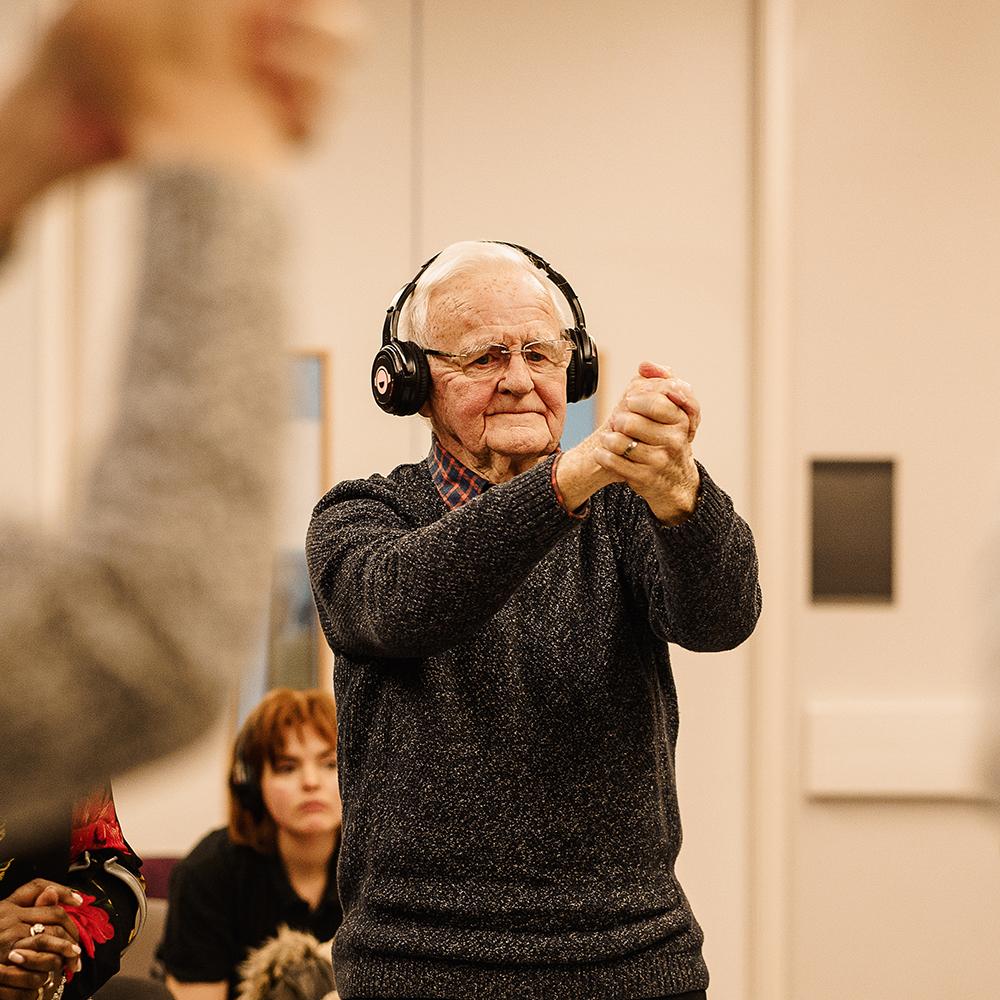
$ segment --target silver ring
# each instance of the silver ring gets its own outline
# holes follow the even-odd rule
[[[39,922],[35,922],[29,929],[29,936],[33,937],[42,934],[45,930],[45,926]]]
[[[622,457],[628,460],[631,460],[630,456],[634,449],[638,446],[639,442],[633,439],[627,446],[623,453],[622,452]]]

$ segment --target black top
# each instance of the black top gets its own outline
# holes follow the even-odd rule
[[[231,842],[226,829],[211,831],[171,872],[167,923],[157,955],[167,972],[180,982],[216,982],[228,979],[230,999],[236,996],[238,985],[238,967],[250,951],[275,934],[280,924],[313,934],[319,941],[331,940],[341,921],[342,912],[336,886],[336,872],[339,844],[330,861],[327,885],[321,905],[314,911],[291,887],[280,859]]]

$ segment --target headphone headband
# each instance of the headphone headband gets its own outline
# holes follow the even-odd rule
[[[488,241],[508,246],[521,252],[540,270],[544,271],[547,276],[562,294],[569,305],[574,317],[574,329],[585,331],[586,327],[586,321],[580,302],[568,280],[551,266],[544,258],[527,248],[520,245],[503,241]]]

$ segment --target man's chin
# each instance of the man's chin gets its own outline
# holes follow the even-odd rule
[[[499,454],[521,457],[540,456],[552,450],[552,442],[548,432],[540,433],[527,430],[520,433],[512,432],[491,436],[487,443],[492,451]]]

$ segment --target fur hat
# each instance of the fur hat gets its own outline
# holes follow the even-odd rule
[[[311,934],[293,930],[281,924],[276,935],[251,952],[240,966],[240,983],[237,1000],[338,1000],[334,980],[330,942],[322,944]]]

